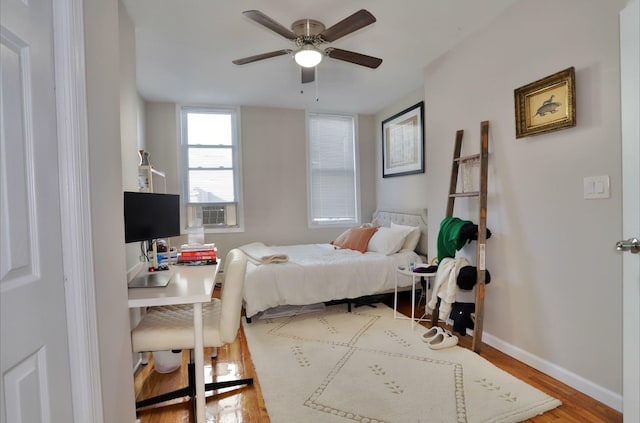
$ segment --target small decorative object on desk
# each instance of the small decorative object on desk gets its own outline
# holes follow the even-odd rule
[[[140,161],[139,164],[141,166],[148,166],[150,165],[149,158],[149,153],[143,150],[139,150]]]

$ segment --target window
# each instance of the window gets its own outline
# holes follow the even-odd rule
[[[338,225],[345,226],[359,224],[359,218],[357,168],[357,160],[354,117],[350,116],[310,113],[307,120],[308,140],[308,168],[309,204],[310,226]]]
[[[240,228],[240,187],[238,127],[238,114],[236,109],[183,107],[181,112],[182,132],[183,186],[183,197],[186,205],[187,227],[202,226],[206,229]]]

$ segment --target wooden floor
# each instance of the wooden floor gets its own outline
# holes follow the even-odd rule
[[[237,339],[233,344],[219,349],[217,359],[205,360],[207,378],[204,382],[210,382],[213,368],[218,376],[216,380],[225,380],[254,377],[254,385],[237,388],[229,388],[207,396],[207,421],[213,421],[217,423],[270,423],[261,393],[259,381],[256,376],[244,334],[241,330]],[[622,414],[554,379],[510,357],[483,343],[480,355],[507,372],[554,397],[562,401],[563,405],[542,415],[526,421],[532,423],[591,423],[604,422],[609,423],[622,422]],[[137,400],[185,386],[187,382],[186,367],[188,360],[188,354],[184,352],[182,369],[168,374],[159,374],[153,370],[152,359],[149,364],[140,368],[135,374],[135,391]],[[138,417],[142,423],[185,423],[193,421],[190,402],[186,400],[175,400],[169,406],[152,406],[138,412]],[[400,296],[398,310],[410,316],[410,296]],[[470,347],[470,338],[459,341],[462,347]],[[205,357],[209,357],[211,351],[207,349]]]

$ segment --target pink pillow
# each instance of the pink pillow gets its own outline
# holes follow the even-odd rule
[[[374,227],[370,227],[366,228],[352,228],[346,231],[346,235],[343,240],[341,234],[332,244],[342,248],[355,250],[363,253],[367,251],[369,241],[378,228]]]
[[[330,244],[335,245],[340,245],[344,243],[349,233],[352,228],[349,228],[339,235],[335,240],[331,241],[330,240]],[[362,224],[359,228],[369,228],[373,227],[378,228],[382,226],[379,223],[375,218],[371,223],[366,223]]]

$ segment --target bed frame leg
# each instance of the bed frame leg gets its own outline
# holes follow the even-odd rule
[[[249,325],[252,321],[252,318],[250,317],[245,316],[247,322]]]
[[[352,311],[352,305],[350,301],[347,302],[348,308],[348,312],[351,313]]]

